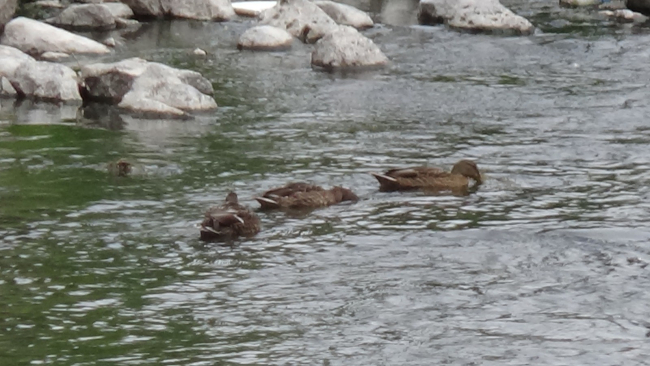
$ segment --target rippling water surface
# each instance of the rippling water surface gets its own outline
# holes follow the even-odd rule
[[[415,7],[410,3],[356,2],[386,24],[366,32],[393,62],[381,71],[332,75],[309,68],[310,46],[298,44],[288,53],[237,52],[233,45],[248,23],[155,22],[126,37],[114,60],[136,55],[201,72],[213,81],[219,111],[187,121],[139,120],[110,111],[87,109],[83,118],[73,107],[0,100],[0,364],[115,365],[315,364],[330,365],[650,365],[648,305],[650,301],[650,192],[648,27],[611,23],[589,10],[561,9],[547,1],[504,2],[539,26],[538,33],[527,38],[472,35],[414,25]],[[294,179],[354,188],[362,201],[300,214],[260,213],[264,229],[257,237],[226,246],[200,243],[196,226],[204,209],[234,190],[253,208],[252,195]],[[428,164],[447,168],[463,157],[477,161],[487,182],[467,197],[413,193],[380,193],[370,173],[401,165]],[[136,161],[135,175],[126,179],[108,176],[105,163],[122,157]],[[197,46],[209,51],[206,59],[193,59],[187,53]]]

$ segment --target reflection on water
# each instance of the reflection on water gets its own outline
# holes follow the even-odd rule
[[[574,14],[538,1],[512,5],[517,12],[532,12],[545,32],[531,37],[504,38],[448,32],[442,27],[382,26],[368,32],[394,62],[384,70],[344,76],[315,72],[309,66],[309,46],[299,45],[288,53],[234,52],[234,41],[248,23],[158,23],[144,27],[119,51],[202,71],[213,81],[219,111],[187,121],[139,120],[112,110],[84,109],[83,118],[70,106],[30,104],[29,108],[2,101],[0,117],[0,295],[0,360],[5,364],[49,363],[70,365],[119,364],[344,364],[348,365],[513,364],[647,364],[650,323],[647,319],[650,221],[647,107],[647,31],[626,27],[598,28],[595,16],[580,24],[582,31],[560,35],[544,17]],[[228,246],[201,243],[195,226],[205,209],[235,189],[243,203],[257,208],[252,197],[270,188],[299,180],[352,187],[362,200],[305,213],[260,212],[264,230],[256,237]],[[463,157],[477,161],[486,182],[470,196],[378,192],[378,183],[369,173],[397,166],[428,164],[447,168]],[[136,163],[130,178],[109,176],[105,163],[121,158]],[[187,58],[187,51],[199,46],[211,55],[203,61]],[[380,20],[388,3],[364,5]]]

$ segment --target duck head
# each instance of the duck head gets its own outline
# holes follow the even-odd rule
[[[333,188],[338,197],[340,194],[341,200],[342,201],[350,201],[355,202],[359,200],[358,196],[355,194],[349,189],[338,186],[337,186]]]
[[[481,176],[477,166],[475,162],[468,160],[461,160],[455,164],[452,169],[451,174],[459,174],[464,176],[475,180],[477,184],[481,184],[482,182]]]
[[[226,197],[225,202],[228,203],[234,204],[238,204],[238,197],[236,193],[234,192],[230,192]]]

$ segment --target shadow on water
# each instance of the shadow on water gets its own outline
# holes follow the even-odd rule
[[[366,32],[392,60],[389,68],[345,76],[312,71],[309,61],[311,46],[298,44],[286,53],[240,53],[233,45],[250,23],[155,22],[144,26],[108,59],[136,56],[200,71],[212,81],[220,110],[185,121],[139,119],[102,106],[80,107],[0,100],[0,329],[0,363],[107,364],[401,364],[647,364],[650,240],[650,178],[647,74],[648,34],[643,26],[614,24],[598,18],[593,10],[567,10],[545,1],[503,2],[536,23],[543,31],[527,38],[472,35],[414,25],[416,2],[353,2],[386,24]],[[200,243],[196,226],[205,210],[235,189],[243,203],[257,210],[253,196],[291,181],[351,187],[361,201],[303,213],[259,212],[264,230],[256,237],[227,246]],[[465,196],[381,192],[370,173],[398,166],[429,164],[448,169],[461,158],[475,159],[486,180],[478,189]],[[105,165],[124,157],[137,166],[131,178],[110,176]],[[205,49],[209,56],[198,60],[187,55],[195,46]]]

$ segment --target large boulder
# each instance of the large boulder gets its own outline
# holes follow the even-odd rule
[[[19,49],[31,55],[37,56],[48,51],[72,54],[79,53],[87,53],[102,54],[110,52],[109,48],[102,44],[85,37],[79,36],[62,29],[34,20],[22,17],[18,17],[9,22],[6,26],[4,34],[0,40],[0,44],[11,46]]]
[[[83,66],[81,72],[88,99],[112,102],[122,108],[148,116],[171,116],[182,117],[187,115],[186,111],[204,111],[218,108],[211,95],[213,91],[211,83],[197,72],[177,69],[161,64],[147,61],[137,58],[132,58],[117,63],[107,64],[94,64]]]
[[[116,17],[108,6],[101,4],[72,4],[57,16],[46,21],[51,24],[66,28],[77,29],[87,29],[108,30],[116,28]]]
[[[285,30],[283,29],[267,25],[261,25],[249,29],[244,32],[240,38],[237,45],[238,49],[270,51],[281,50],[290,48],[293,42],[294,37]]]
[[[0,95],[16,95],[30,98],[60,101],[81,101],[76,73],[70,67],[55,63],[37,61],[28,55],[15,48],[6,46],[0,46]]]
[[[307,0],[280,0],[278,5],[263,12],[259,16],[261,24],[274,26],[279,28],[286,29],[289,33],[307,43],[313,43],[327,34],[337,30],[338,26],[335,21],[316,5],[312,2]]]
[[[421,0],[418,16],[421,24],[438,24],[442,23],[446,24],[451,28],[473,32],[528,34],[534,32],[534,27],[527,19],[515,14],[504,6],[497,0]]]
[[[645,15],[650,16],[650,0],[625,0],[625,4],[628,9]]]
[[[333,1],[326,0],[324,1],[315,1],[316,4],[338,24],[343,25],[348,25],[359,29],[363,29],[373,27],[374,23],[368,14],[352,6],[335,2]]]
[[[312,65],[328,70],[378,66],[387,64],[389,60],[377,46],[372,41],[361,34],[354,27],[344,26],[340,26],[336,31],[328,34],[321,39],[316,43],[311,56],[311,61]]]
[[[175,0],[123,0],[122,2],[128,5],[134,11],[135,15],[143,17],[152,17],[159,18],[168,16],[171,17],[204,20],[212,20],[219,21],[228,20],[234,17],[235,13],[230,0],[185,0],[181,1]]]
[[[17,4],[17,0],[0,0],[0,35],[3,30],[5,25],[13,16],[15,12]]]

